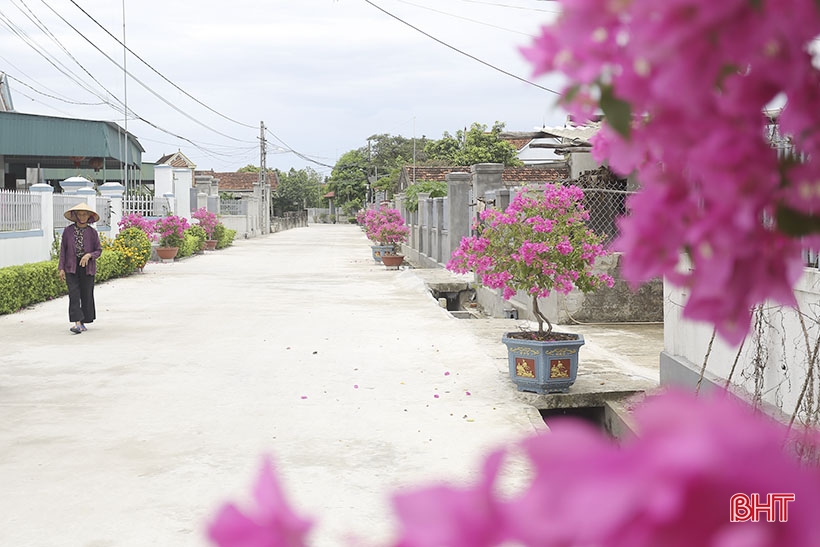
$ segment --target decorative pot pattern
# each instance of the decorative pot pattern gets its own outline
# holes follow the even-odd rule
[[[583,337],[579,334],[577,340],[549,341],[544,342],[540,341],[509,338],[507,333],[502,338],[502,342],[508,347],[509,368],[510,378],[516,385],[519,391],[524,391],[542,394],[549,393],[566,393],[571,385],[575,382],[577,375],[579,348],[585,343]]]
[[[373,258],[376,263],[382,263],[382,256],[386,254],[393,254],[395,251],[393,245],[372,245],[371,247],[373,255],[372,254]]]

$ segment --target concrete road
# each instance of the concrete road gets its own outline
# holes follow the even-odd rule
[[[349,533],[381,542],[392,535],[389,496],[395,489],[442,479],[461,481],[475,478],[482,456],[491,448],[544,428],[532,406],[514,390],[506,375],[506,362],[494,354],[501,342],[478,338],[475,322],[451,318],[426,291],[420,278],[411,271],[389,271],[372,261],[366,236],[353,225],[315,225],[236,243],[232,248],[168,264],[148,264],[144,273],[102,284],[95,289],[99,318],[81,335],[70,334],[65,297],[0,319],[0,546],[205,546],[204,527],[224,499],[247,500],[262,454],[272,454],[294,506],[317,519],[312,545],[342,545]]]

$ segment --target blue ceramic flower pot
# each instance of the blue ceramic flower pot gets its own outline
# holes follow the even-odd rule
[[[516,384],[518,390],[542,394],[549,393],[566,393],[577,377],[579,347],[586,343],[580,334],[576,340],[548,341],[523,340],[508,337],[511,333],[507,333],[502,338],[502,342],[508,347],[509,368],[511,380]]]

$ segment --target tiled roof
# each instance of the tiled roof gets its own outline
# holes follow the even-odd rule
[[[502,173],[502,181],[505,185],[514,186],[521,184],[547,182],[555,182],[569,179],[569,170],[564,164],[554,166],[520,167],[506,167]],[[471,167],[419,167],[405,166],[403,170],[408,181],[414,180],[418,181],[422,180],[443,181],[448,173],[457,172],[471,172]],[[415,168],[415,177],[412,176]]]
[[[517,151],[520,151],[533,139],[524,137],[525,138],[514,137],[516,138],[503,138],[502,136],[502,140],[510,143],[514,146]]]
[[[196,171],[195,175],[201,175],[211,176],[219,181],[219,191],[252,191],[254,184],[258,182],[259,178],[259,174],[250,172],[225,172],[203,171]],[[278,177],[276,173],[271,171],[268,174],[267,178],[272,190],[278,188]]]
[[[195,168],[195,164],[188,159],[181,151],[175,153],[164,155],[155,162],[155,165],[169,165],[176,168]]]

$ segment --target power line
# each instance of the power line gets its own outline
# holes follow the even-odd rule
[[[461,1],[469,3],[477,4],[514,9],[537,12],[550,13],[557,14],[561,12],[558,10],[551,10],[539,8],[528,7],[511,5],[479,0],[461,0]]]
[[[110,32],[74,0],[70,0],[77,8],[126,50],[139,60],[146,66],[163,79],[185,95],[210,111],[227,120],[247,128],[255,129],[255,126],[243,123],[223,114],[204,103],[180,87],[161,73],[150,64],[128,47],[114,35]]]
[[[66,103],[71,104],[86,106],[96,106],[105,105],[108,103],[102,102],[95,103],[83,102],[75,101],[63,98],[43,92],[39,90],[25,82],[17,78],[10,74],[6,73],[9,78],[28,88],[36,93],[46,97],[61,101]]]
[[[450,13],[426,6],[418,4],[405,0],[397,0],[398,2],[436,13],[462,20],[496,29],[529,37],[529,33],[506,28],[481,21]]]
[[[40,1],[63,21],[67,25],[79,35],[95,49],[113,64],[129,76],[147,91],[159,99],[170,107],[195,123],[219,135],[234,141],[247,143],[252,142],[233,137],[211,127],[185,112],[153,90],[150,86],[147,85],[128,71],[116,61],[103,51],[73,25],[69,22],[44,0]]]
[[[518,80],[543,90],[560,96],[561,93],[528,80],[498,67],[462,50],[459,49],[437,38],[375,4],[375,3],[369,0],[364,0],[364,2],[370,5],[383,13],[442,45],[447,47],[488,67]]]

